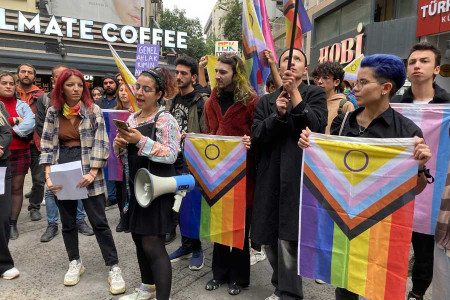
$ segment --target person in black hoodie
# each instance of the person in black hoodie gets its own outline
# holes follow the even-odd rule
[[[435,77],[439,74],[440,70],[441,52],[430,43],[424,42],[415,45],[411,48],[409,56],[407,60],[407,76],[411,82],[411,87],[407,89],[403,95],[393,97],[391,103],[410,103],[423,104],[450,103],[450,98],[447,92],[434,82]],[[415,257],[412,272],[412,279],[413,287],[408,296],[408,300],[422,300],[425,293],[432,281],[433,273],[434,247],[434,235],[430,235],[416,232],[412,233],[412,243]]]
[[[195,59],[185,56],[177,59],[175,63],[176,67],[175,74],[179,92],[175,97],[166,103],[166,107],[178,122],[182,136],[180,151],[175,165],[175,169],[178,175],[190,173],[183,156],[183,143],[186,133],[206,133],[204,106],[209,96],[208,90],[197,83],[198,73],[198,64]],[[182,237],[182,245],[175,251],[169,255],[171,262],[175,262],[181,259],[186,258],[193,254],[188,267],[192,270],[200,270],[204,264],[204,258],[200,240]],[[176,236],[174,227],[173,231],[166,236],[166,243],[170,243]]]
[[[309,86],[302,82],[302,77],[307,73],[307,62],[305,54],[299,49],[294,49],[291,68],[287,69],[289,58],[288,50],[284,51],[279,60],[279,65],[283,86],[275,92],[263,96],[257,104],[252,129],[252,144],[256,149],[257,153],[256,187],[253,205],[252,222],[252,241],[258,244],[265,245],[266,255],[273,269],[272,282],[276,289],[274,294],[267,299],[278,297],[282,299],[303,299],[302,282],[297,272],[297,262],[300,178],[302,171],[302,152],[297,145],[298,138],[302,130],[308,127],[315,132],[324,133],[328,117],[326,95],[323,89],[317,86]]]

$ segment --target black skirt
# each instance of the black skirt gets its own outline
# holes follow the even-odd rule
[[[164,235],[169,232],[175,225],[172,217],[172,209],[174,202],[174,193],[162,195],[156,198],[148,207],[144,208],[139,205],[134,194],[134,181],[136,172],[141,168],[149,168],[151,174],[162,177],[168,177],[175,176],[175,170],[173,164],[165,164],[153,162],[146,157],[138,156],[138,148],[134,144],[128,146],[128,159],[130,174],[130,178],[129,182],[131,194],[129,205],[128,212],[123,215],[123,220],[129,231],[139,235]],[[155,140],[154,131],[153,127],[155,123],[150,123],[136,128],[142,135],[147,136]],[[123,196],[127,196],[126,185],[123,183]]]

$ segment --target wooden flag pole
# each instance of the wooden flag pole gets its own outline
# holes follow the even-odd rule
[[[298,1],[302,1],[300,0],[295,0],[294,16],[293,21],[293,29],[291,35],[290,46],[289,53],[289,57],[287,70],[290,70],[291,66],[295,39],[297,28],[298,7]]]

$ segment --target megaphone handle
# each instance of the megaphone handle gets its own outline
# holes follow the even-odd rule
[[[175,199],[174,204],[172,208],[172,210],[178,213],[179,213],[179,212],[181,205],[183,197],[181,195],[175,194],[174,199]]]

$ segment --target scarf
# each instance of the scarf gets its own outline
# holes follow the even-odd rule
[[[72,119],[78,115],[81,107],[81,101],[79,101],[79,102],[76,106],[72,107],[69,107],[66,102],[65,105],[64,103],[62,114],[68,119]]]

